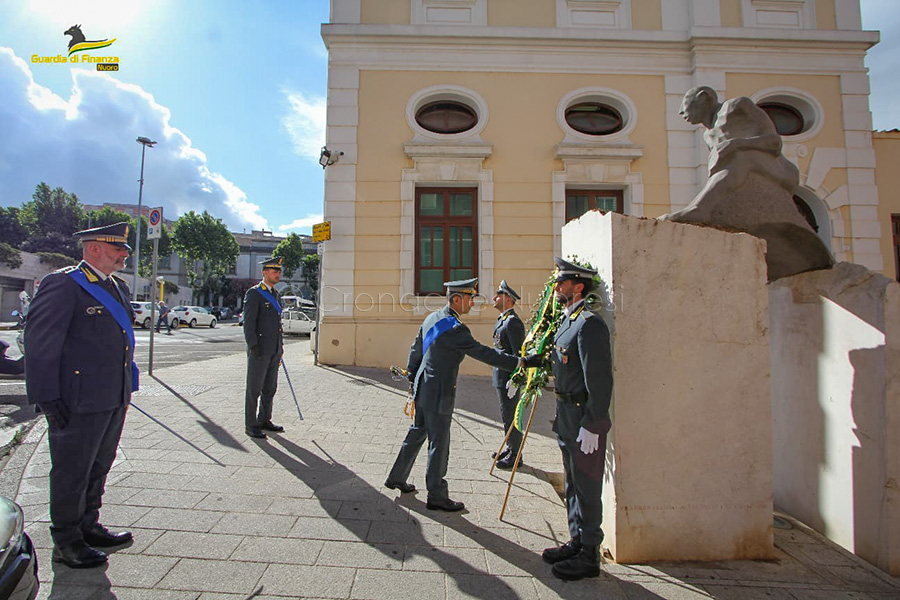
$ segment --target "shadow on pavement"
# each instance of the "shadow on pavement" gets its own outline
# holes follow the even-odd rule
[[[111,584],[107,574],[108,565],[89,569],[73,569],[57,563],[51,563],[53,574],[52,584],[44,584],[51,585],[48,600],[73,600],[77,598],[90,598],[90,600],[117,600],[117,596],[111,591]]]
[[[209,435],[221,445],[244,452],[247,452],[246,448],[229,432],[224,428],[213,421],[204,413],[170,386],[154,374],[151,378],[158,383],[185,405],[202,418],[198,422],[209,434]]]
[[[393,500],[384,495],[344,465],[332,459],[327,460],[276,434],[268,437],[275,444],[256,442],[263,451],[310,488],[330,517],[359,539],[378,549],[378,543],[369,538],[369,520],[348,517],[334,500],[356,501],[365,505],[367,512],[381,515],[381,521],[398,521],[392,543],[406,545],[405,559],[382,550],[389,560],[407,560],[415,556],[434,562],[441,570],[454,580],[458,589],[467,596],[486,600],[519,599],[520,595],[501,578],[467,563],[428,540],[420,519],[412,518],[413,529],[404,529],[401,525],[405,520],[407,507],[413,515],[425,516],[468,538],[491,553],[533,577],[547,578],[544,583],[555,590],[561,598],[584,598],[585,587],[552,579],[549,568],[538,555],[494,533],[463,519],[459,515],[426,510],[425,503],[414,498],[412,494]]]

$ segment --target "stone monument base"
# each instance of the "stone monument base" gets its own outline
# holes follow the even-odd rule
[[[607,319],[612,334],[614,371],[613,423],[606,450],[607,471],[604,487],[604,545],[618,562],[753,559],[773,557],[772,457],[768,305],[764,243],[750,235],[607,213],[590,212],[562,229],[562,255],[590,261],[606,283]]]
[[[855,554],[893,575],[900,575],[900,377],[900,284],[856,264],[840,263],[833,268],[782,279],[770,285],[770,319],[774,454],[774,497],[777,506]]]

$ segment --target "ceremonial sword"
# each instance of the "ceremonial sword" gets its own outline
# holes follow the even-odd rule
[[[284,371],[291,392],[296,406],[298,411],[299,419],[304,420],[296,395],[295,391],[288,373],[288,371],[285,363],[282,357],[281,361],[281,365]]]

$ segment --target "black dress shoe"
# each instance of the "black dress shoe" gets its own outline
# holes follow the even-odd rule
[[[578,555],[581,550],[582,546],[580,539],[572,539],[561,546],[545,549],[542,554],[542,557],[545,562],[552,564],[572,558]]]
[[[552,572],[557,578],[565,580],[578,580],[586,578],[598,577],[600,573],[599,558],[596,546],[583,546],[580,552],[574,557],[555,563],[552,568]]]
[[[251,429],[249,428],[245,430],[246,435],[252,438],[263,439],[267,438],[267,435],[260,429]]]
[[[498,460],[502,460],[510,455],[510,451],[508,448],[499,453],[495,452],[492,452],[491,457],[492,459],[497,458]]]
[[[463,510],[465,507],[463,502],[454,501],[448,498],[444,499],[436,500],[429,499],[426,504],[427,509],[432,510],[440,510],[448,512],[457,512]]]
[[[278,425],[274,424],[270,421],[265,423],[260,426],[260,429],[275,432],[283,432],[285,427]]]
[[[76,569],[96,567],[107,562],[108,557],[106,553],[91,547],[81,541],[63,546],[55,546],[53,550],[52,557],[53,562],[61,563]]]
[[[131,541],[133,537],[131,532],[127,531],[117,532],[112,532],[98,523],[91,528],[83,532],[84,542],[90,546],[103,548],[117,546]]]
[[[496,463],[496,467],[502,470],[511,470],[515,464],[516,458],[514,454],[511,453],[506,456],[500,459]],[[521,460],[519,462],[519,466],[523,465],[525,461]]]
[[[386,480],[384,484],[387,488],[394,490],[398,490],[402,493],[410,493],[416,490],[415,486],[407,482],[394,482],[390,480]]]

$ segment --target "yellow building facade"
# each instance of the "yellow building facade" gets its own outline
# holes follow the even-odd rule
[[[650,219],[686,206],[706,181],[708,152],[700,132],[677,115],[683,94],[695,85],[710,85],[724,98],[749,96],[771,113],[784,137],[784,154],[799,166],[802,184],[795,200],[838,260],[850,261],[897,278],[896,251],[891,233],[891,216],[900,213],[899,178],[888,170],[900,153],[897,134],[873,134],[865,54],[878,40],[878,32],[862,31],[858,0],[331,0],[331,19],[321,30],[328,52],[327,148],[343,155],[326,169],[325,219],[332,222],[332,239],[325,243],[322,268],[323,312],[319,343],[321,363],[378,366],[403,364],[422,317],[445,302],[433,294],[444,280],[479,276],[481,293],[489,299],[504,278],[524,297],[520,314],[528,315],[550,272],[566,220],[590,208],[616,210]],[[465,318],[477,338],[488,344],[496,313],[486,300]],[[473,361],[465,361],[469,374],[489,372]],[[627,311],[627,289],[618,300]]]

